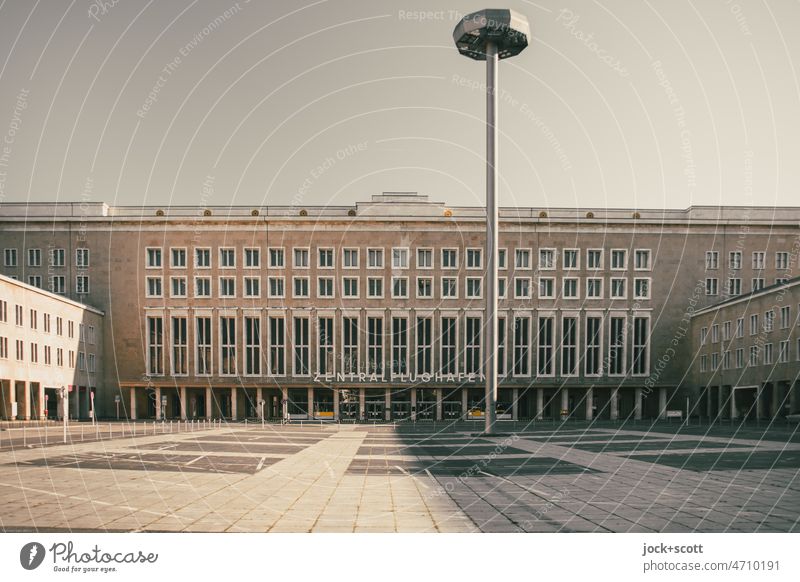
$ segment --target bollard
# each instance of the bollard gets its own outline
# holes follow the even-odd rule
[[[26,428],[24,424],[22,425],[23,431],[23,446],[25,447],[27,446],[26,435]]]

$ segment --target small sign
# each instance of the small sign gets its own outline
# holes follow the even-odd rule
[[[119,395],[115,395],[115,403],[119,403],[121,400],[121,396]]]
[[[682,418],[682,411],[680,410],[667,410],[666,413],[666,418]]]

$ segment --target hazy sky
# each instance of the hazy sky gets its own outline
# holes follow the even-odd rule
[[[481,1],[306,0],[161,0],[4,0],[0,10],[0,201],[94,200],[117,204],[187,205],[350,204],[382,191],[417,191],[455,206],[484,204],[484,64],[458,56],[451,33],[461,15],[485,7]],[[504,6],[526,14],[533,30],[529,48],[501,65],[501,205],[532,206],[684,207],[692,204],[791,205],[800,201],[800,2],[740,0],[572,0],[565,2],[508,0]]]

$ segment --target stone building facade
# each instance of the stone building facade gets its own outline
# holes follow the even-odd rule
[[[275,417],[386,420],[480,418],[483,413],[482,359],[484,214],[481,208],[448,206],[411,193],[386,193],[350,207],[117,207],[99,203],[0,205],[0,250],[16,252],[17,260],[2,263],[2,272],[105,311],[101,412],[112,417],[115,395],[123,398],[123,414],[133,418]],[[499,418],[654,418],[695,393],[686,370],[694,355],[689,330],[693,313],[730,296],[775,283],[797,267],[800,208],[693,207],[685,210],[503,208],[500,213],[501,377],[498,399]],[[31,265],[25,260],[31,249],[41,249],[43,261]]]

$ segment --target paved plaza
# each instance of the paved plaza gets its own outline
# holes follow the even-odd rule
[[[544,423],[499,425],[503,433],[491,438],[481,436],[479,424],[392,426],[313,424],[282,426],[251,424],[138,424],[108,424],[71,426],[65,446],[60,427],[0,430],[0,529],[4,531],[340,532],[800,532],[800,436],[795,425],[763,426],[689,426],[639,423],[620,426]]]

